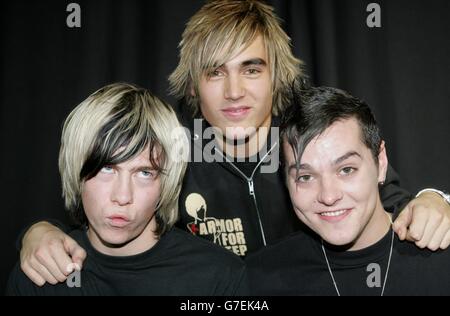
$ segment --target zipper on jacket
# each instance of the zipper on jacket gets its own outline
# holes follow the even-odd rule
[[[253,197],[254,193],[254,184],[252,180],[250,180],[249,182],[248,180],[249,190],[250,195],[252,195]]]
[[[259,227],[260,225],[261,234],[264,246],[267,246],[264,229],[263,227],[261,218],[260,213],[256,199],[256,196],[254,190],[254,184],[253,179],[249,179],[251,180],[248,180],[249,190],[250,195],[253,197],[254,204],[255,206],[258,219]]]
[[[260,227],[261,235],[264,247],[265,246],[267,246],[265,234],[258,205],[254,188],[254,183],[253,178],[256,171],[262,163],[278,144],[278,142],[276,142],[272,147],[263,157],[258,163],[254,170],[253,170],[252,174],[250,178],[245,175],[239,168],[235,166],[233,162],[229,161],[227,157],[219,150],[215,147],[215,150],[246,180],[248,184],[249,189],[249,193],[253,198],[254,203],[257,215],[259,227]]]

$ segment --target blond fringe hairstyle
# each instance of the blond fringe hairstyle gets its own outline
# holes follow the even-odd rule
[[[186,161],[174,156],[178,153],[174,146],[181,151],[186,151],[187,142],[174,139],[173,131],[181,131],[181,127],[172,108],[146,90],[130,84],[122,83],[116,83],[104,87],[95,92],[73,110],[66,119],[62,133],[59,157],[59,169],[62,181],[63,195],[66,207],[80,224],[86,224],[86,218],[82,208],[81,197],[84,182],[95,176],[102,167],[121,163],[133,158],[141,153],[148,147],[150,148],[150,161],[161,177],[161,194],[156,213],[157,228],[155,232],[159,236],[172,227],[178,218],[178,197],[180,192],[182,180],[186,169]],[[186,137],[178,132],[177,137]]]
[[[291,48],[291,40],[281,27],[279,20],[273,11],[273,8],[258,0],[217,0],[209,2],[200,9],[188,22],[179,45],[180,51],[180,62],[169,78],[170,86],[170,92],[180,98],[184,98],[197,114],[199,110],[198,85],[202,76],[213,69],[225,63],[250,45],[257,36],[261,35],[264,42],[272,75],[273,102],[272,113],[278,116],[287,107],[292,95],[292,91],[300,80],[302,75],[302,62],[293,55]],[[195,92],[193,96],[191,91]]]

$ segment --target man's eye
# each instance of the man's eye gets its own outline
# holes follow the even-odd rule
[[[251,68],[247,70],[246,73],[246,74],[251,75],[257,75],[261,73],[262,72],[258,69],[255,68]]]
[[[217,69],[212,71],[208,74],[208,77],[212,78],[215,77],[219,77],[223,74],[218,70]]]
[[[296,181],[297,183],[301,182],[299,183],[304,183],[308,182],[312,180],[312,176],[310,175],[301,175],[297,177]]]
[[[101,171],[102,173],[111,174],[114,172],[113,168],[110,166],[106,166],[102,168]]]
[[[345,167],[341,169],[340,172],[341,175],[349,175],[355,172],[356,170],[355,168],[351,167]]]
[[[143,170],[139,172],[139,176],[142,178],[149,179],[151,179],[155,177],[155,173],[151,171]]]

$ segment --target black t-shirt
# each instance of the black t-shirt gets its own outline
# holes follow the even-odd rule
[[[323,252],[320,239],[311,232],[305,233],[299,232],[276,244],[249,257],[247,261],[247,268],[252,295],[337,295]],[[417,248],[413,243],[399,241],[395,234],[393,244],[393,251],[385,288],[384,295],[450,295],[450,251],[440,251],[434,252]],[[392,230],[376,244],[362,250],[344,252],[325,246],[326,252],[335,281],[341,295],[356,295],[361,296],[370,295],[377,296],[381,295],[387,268],[392,236]]]
[[[85,231],[79,230],[73,231],[70,235],[86,250],[88,255],[83,265],[83,269],[77,278],[76,274],[69,278],[71,287],[66,282],[55,285],[46,284],[42,287],[36,286],[27,278],[17,264],[11,274],[7,289],[7,295],[143,295],[224,296],[235,295],[237,290],[242,290],[242,281],[244,277],[244,265],[241,259],[230,252],[206,241],[175,228],[168,232],[149,250],[138,255],[123,257],[108,256],[98,252],[92,246],[88,239]]]

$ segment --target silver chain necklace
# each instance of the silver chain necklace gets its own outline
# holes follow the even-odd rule
[[[390,250],[387,267],[385,276],[383,284],[382,291],[380,296],[383,296],[384,294],[386,283],[388,276],[391,260],[393,249],[394,236],[394,232],[392,229],[392,234],[391,241]],[[323,239],[321,239],[322,250],[326,261],[329,273],[332,279],[333,284],[338,295],[339,296],[341,296],[330,265],[329,262],[325,249]]]

